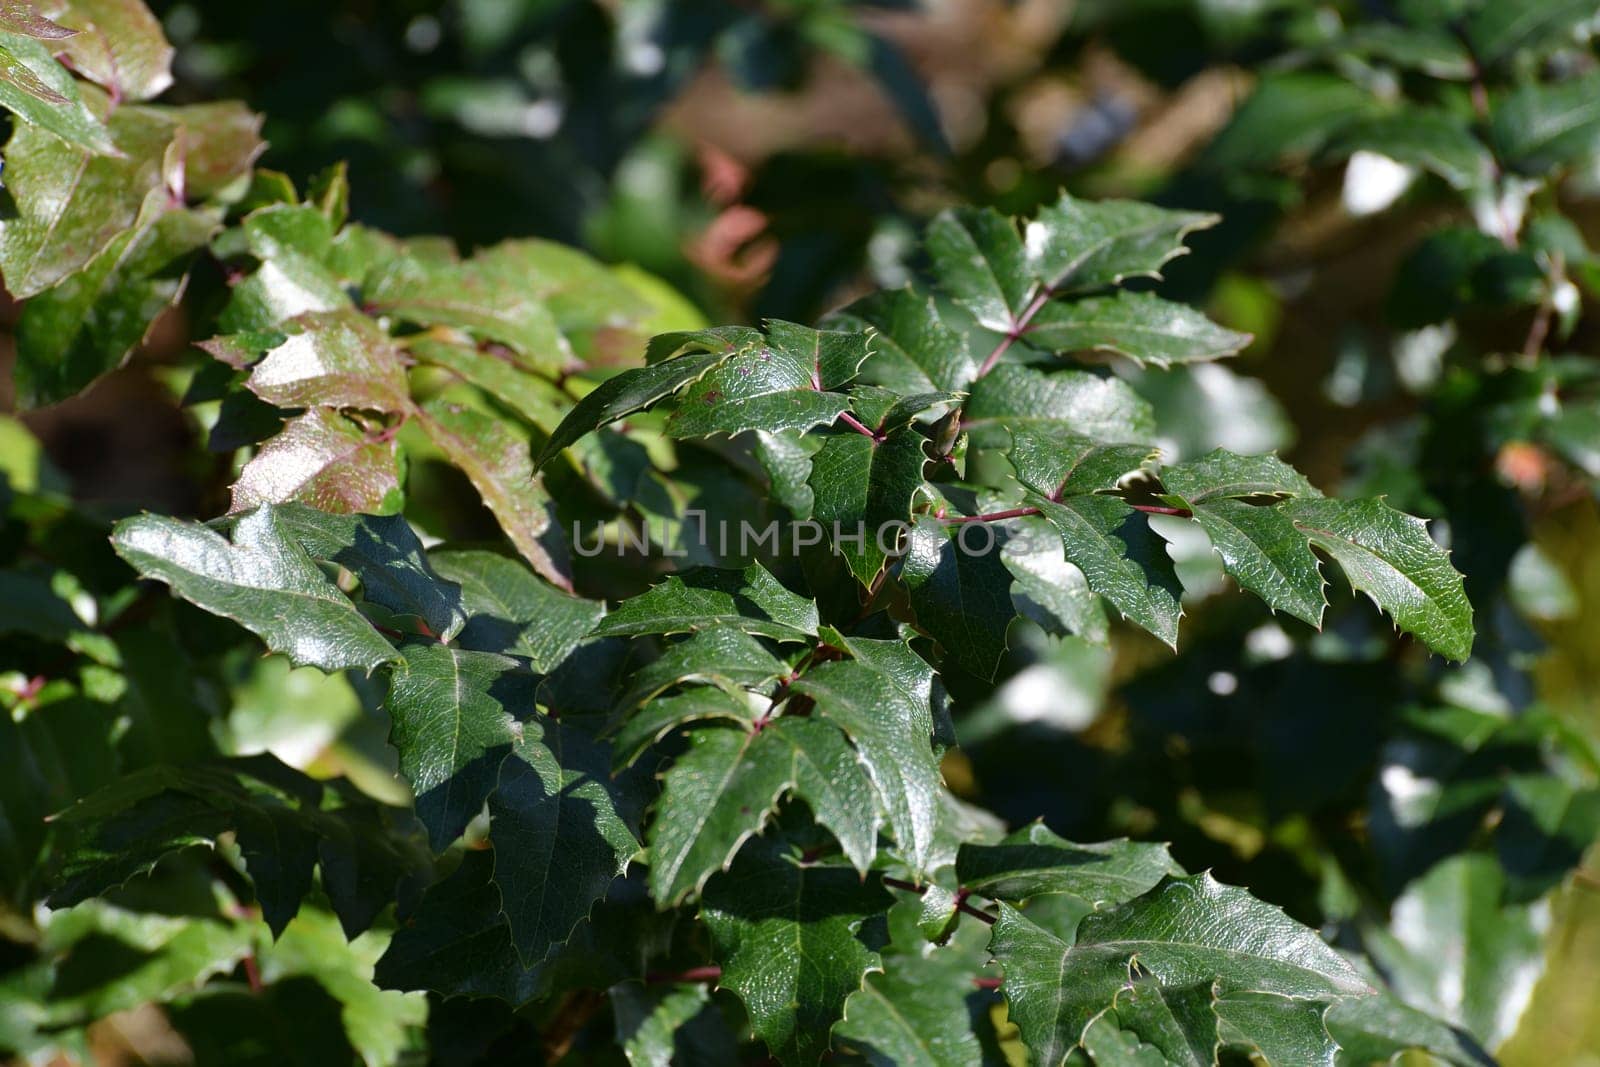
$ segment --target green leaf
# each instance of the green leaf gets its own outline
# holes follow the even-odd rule
[[[430,440],[468,477],[518,552],[544,577],[564,589],[570,589],[566,543],[559,527],[552,522],[550,499],[534,470],[527,441],[504,422],[481,412],[437,398],[423,406],[415,417]]]
[[[1191,507],[1219,498],[1239,498],[1261,496],[1321,496],[1317,489],[1297,471],[1273,455],[1241,456],[1222,449],[1217,449],[1196,459],[1163,468],[1160,477],[1164,486]]]
[[[536,672],[550,672],[566,659],[604,614],[603,603],[572,596],[538,577],[520,562],[486,550],[435,550],[428,558],[439,575],[461,587],[461,609],[467,618],[458,640],[461,647],[527,658]]]
[[[183,768],[154,765],[132,773],[79,802],[56,819],[61,836],[59,880],[50,900],[57,906],[75,904],[147,872],[166,854],[196,845],[213,845],[225,832],[234,834],[266,919],[274,934],[281,933],[311,888],[313,867],[321,864],[324,886],[349,936],[362,932],[405,885],[416,889],[428,862],[405,822],[351,790],[321,784],[267,757],[257,756]]]
[[[507,657],[431,644],[406,646],[401,663],[392,672],[386,706],[392,724],[390,742],[398,753],[400,771],[414,791],[416,813],[428,830],[431,845],[439,853],[457,839],[483,808],[498,781],[502,763],[516,742],[519,726],[514,715],[534,706],[536,678],[516,661]]]
[[[222,101],[164,108],[163,113],[181,122],[178,143],[183,152],[184,192],[190,199],[205,199],[215,196],[250,173],[254,163],[267,146],[261,135],[263,116],[250,110],[239,101]]]
[[[1347,501],[1319,498],[1297,498],[1278,505],[1313,544],[1327,552],[1340,565],[1353,588],[1368,594],[1394,621],[1399,630],[1415,635],[1439,654],[1463,662],[1471,652],[1474,634],[1472,607],[1464,593],[1462,576],[1451,567],[1447,553],[1432,541],[1422,520],[1394,510],[1378,499]]]
[[[315,559],[339,564],[359,578],[365,598],[395,613],[419,618],[441,641],[451,642],[467,623],[461,590],[434,570],[411,526],[401,516],[338,515],[299,505],[287,505],[276,509],[278,524]]]
[[[1592,20],[1594,13],[1592,5],[1582,0],[1527,0],[1514,4],[1486,3],[1476,8],[1466,22],[1465,36],[1483,63],[1496,63],[1509,60],[1514,54],[1526,50],[1551,51],[1571,44],[1575,33],[1581,25]]]
[[[58,40],[72,35],[74,31],[40,15],[29,0],[3,0],[0,4],[0,30],[42,40]]]
[[[0,271],[7,289],[17,300],[35,296],[80,270],[135,224],[151,191],[168,192],[162,157],[175,134],[174,124],[132,106],[112,113],[109,127],[120,155],[106,155],[60,140],[43,127],[18,123],[6,148],[7,188],[17,209],[0,222]]]
[[[1185,253],[1184,241],[1190,233],[1214,226],[1220,218],[1211,214],[1165,209],[1139,202],[1122,200],[1088,201],[1063,193],[1055,204],[1044,207],[1025,228],[1029,270],[1053,292],[1079,292],[1109,287],[1134,277],[1159,277],[1161,268],[1174,257]]]
[[[1153,294],[1121,291],[1114,295],[1048,304],[1034,316],[1025,336],[1031,344],[1061,353],[1096,350],[1123,355],[1142,365],[1165,367],[1173,364],[1213,360],[1236,354],[1252,341],[1250,335],[1224,329],[1190,306],[1161,299]]]
[[[1468,1037],[1430,1015],[1409,1006],[1393,995],[1380,993],[1373,996],[1345,998],[1335,1003],[1325,1016],[1325,1024],[1340,1046],[1339,1064],[1351,1066],[1390,1061],[1399,1054],[1410,1049],[1423,1049],[1458,1067],[1492,1067],[1494,1060]]]
[[[1071,496],[1116,490],[1124,479],[1139,471],[1159,454],[1152,446],[1133,444],[1099,445],[1092,439],[1065,430],[1058,424],[1025,424],[1014,429],[1008,457],[1019,480],[1026,486],[1054,499]]]
[[[815,719],[785,717],[762,730],[770,746],[792,761],[794,769],[793,796],[805,802],[817,822],[833,834],[847,860],[864,875],[876,857],[879,816],[873,797],[870,757],[862,750],[853,749],[841,730]]]
[[[1106,598],[1126,618],[1175,648],[1182,609],[1180,601],[1182,590],[1165,540],[1153,531],[1145,516],[1117,498],[1095,495],[1076,495],[1056,502],[1038,491],[1029,491],[1024,500],[1037,509],[1060,533],[1066,558],[1083,572],[1091,590]]]
[[[141,574],[170,584],[175,594],[212,613],[232,619],[261,637],[272,650],[285,653],[296,665],[310,665],[329,671],[358,668],[368,671],[398,655],[285,530],[271,509],[262,509],[242,517],[233,527],[231,541],[199,524],[148,514],[123,520],[116,525],[111,542],[118,553]]]
[[[734,355],[734,350],[695,353],[648,366],[625,371],[607,380],[577,403],[551,435],[540,454],[536,466],[541,468],[554,456],[594,429],[651,406],[697,380]]]
[[[396,413],[410,410],[410,391],[400,350],[370,318],[350,308],[332,312],[313,312],[300,317],[293,325],[297,328],[253,365],[244,384],[263,401],[283,408],[312,407],[352,408]]]
[[[885,564],[899,537],[893,530],[905,528],[911,516],[911,503],[923,480],[925,438],[915,428],[905,427],[890,432],[883,440],[853,432],[839,432],[824,438],[821,449],[812,457],[808,482],[813,496],[812,517],[826,528],[836,549],[862,584],[869,584]]]
[[[809,1065],[819,1062],[828,1049],[832,1030],[842,1016],[846,1000],[861,987],[868,972],[878,968],[880,959],[855,936],[864,921],[888,908],[891,899],[875,881],[862,882],[854,870],[803,864],[776,843],[760,841],[745,849],[731,870],[709,886],[701,916],[710,931],[722,974],[718,987],[733,991],[744,1005],[756,1035],[784,1065]]]
[[[1446,113],[1417,107],[1409,107],[1399,113],[1357,121],[1340,134],[1330,151],[1342,157],[1360,149],[1378,153],[1401,163],[1426,169],[1460,190],[1485,189],[1491,181],[1495,164],[1490,152],[1465,123]]]
[[[1369,987],[1341,956],[1278,909],[1203,875],[1169,879],[1135,900],[1083,918],[1074,945],[1067,944],[1002,903],[989,948],[1005,969],[1004,990],[1011,1016],[1038,1062],[1056,1063],[1081,1040],[1086,1028],[1127,986],[1133,966],[1165,992],[1202,987],[1224,997],[1242,992],[1324,1001],[1371,992]]]
[[[484,352],[466,344],[427,339],[411,342],[406,351],[419,361],[444,368],[499,401],[531,425],[547,433],[553,432],[571,409],[572,403],[559,387],[549,380],[523,370],[510,361],[492,352]]]
[[[1004,334],[1016,328],[1035,289],[1023,243],[1014,221],[991,208],[955,208],[942,213],[925,229],[924,244],[941,287],[971,312],[979,325]]]
[[[1218,1039],[1224,1045],[1257,1055],[1268,1064],[1303,1064],[1309,1067],[1334,1067],[1338,1047],[1323,1021],[1330,1005],[1266,993],[1240,991],[1218,998],[1213,1007],[1218,1019]]]
[[[1314,155],[1355,121],[1379,113],[1379,101],[1364,88],[1336,74],[1307,71],[1274,72],[1261,79],[1252,94],[1234,112],[1227,126],[1211,143],[1205,159],[1212,168],[1223,171],[1273,166],[1287,157]]]
[[[603,619],[593,632],[597,636],[628,636],[692,632],[723,626],[782,641],[804,641],[817,635],[818,617],[815,602],[791,592],[757,563],[741,571],[700,567],[679,575],[673,575],[647,591],[625,601]]]
[[[688,385],[666,423],[667,434],[681,439],[721,434],[733,435],[753,428],[765,431],[804,430],[821,423],[831,422],[850,405],[844,395],[829,391],[853,378],[868,353],[866,335],[833,331],[817,331],[773,319],[767,323],[766,343],[736,352]]]
[[[913,525],[900,571],[920,625],[945,647],[946,655],[980,678],[992,679],[1006,648],[1008,627],[1017,614],[1010,595],[1011,577],[1001,558],[997,535],[988,527],[971,534],[967,529],[978,524],[948,525],[923,515]]]
[[[1527,83],[1493,103],[1490,135],[1499,157],[1522,173],[1545,174],[1558,167],[1578,165],[1600,151],[1600,73],[1590,73],[1562,83]]]
[[[1320,629],[1326,602],[1323,590],[1325,583],[1305,533],[1277,507],[1254,506],[1235,499],[1217,498],[1195,506],[1192,517],[1204,530],[1223,563],[1224,569],[1242,588],[1260,597],[1271,609],[1284,611]]]
[[[0,28],[0,105],[23,120],[23,124],[52,134],[61,141],[63,150],[77,149],[100,155],[115,155],[119,148],[100,116],[84,104],[75,78],[54,58],[50,48],[34,39],[36,32],[24,30],[14,33],[11,25]],[[36,143],[34,133],[19,142],[15,134],[6,154],[8,164],[15,165],[19,161],[13,154],[19,145]],[[28,17],[38,18],[30,7]]]
[[[647,991],[633,983],[625,983],[612,988],[609,995],[616,1022],[616,1037],[631,1067],[671,1067],[676,1050],[675,1037],[690,1021],[711,1005],[711,992],[706,985],[695,983],[678,984]]]
[[[931,296],[909,289],[879,291],[859,300],[829,317],[830,326],[862,333],[872,332],[872,357],[862,370],[865,378],[903,394],[966,390],[977,376],[978,364],[970,352],[966,336],[947,326]]]
[[[676,728],[695,722],[719,720],[748,728],[752,727],[759,711],[745,696],[714,687],[698,686],[676,695],[652,699],[626,719],[612,741],[617,765],[631,765],[644,750]]]
[[[118,100],[147,100],[160,94],[172,84],[171,66],[174,50],[164,36],[159,22],[141,0],[67,0],[61,13],[54,17],[63,26],[78,31],[60,46],[76,73],[106,88]]]
[[[917,901],[899,901],[889,913],[891,943],[883,952],[883,972],[870,975],[865,983],[846,1003],[844,1021],[835,1028],[840,1044],[862,1055],[873,1067],[896,1067],[915,1064],[924,1067],[962,1067],[983,1061],[982,1050],[973,1029],[972,1016],[988,999],[974,993],[971,983],[984,962],[981,927],[972,922],[958,928],[947,943],[937,947],[926,944],[916,924]]]
[[[1467,853],[1446,859],[1413,883],[1395,901],[1388,931],[1376,927],[1365,932],[1366,947],[1398,995],[1414,1006],[1463,1027],[1491,1049],[1513,1034],[1545,965],[1540,904],[1508,904],[1504,899],[1505,877],[1493,856]]]
[[[131,227],[115,237],[81,269],[25,302],[17,327],[17,361],[15,379],[22,404],[30,407],[60,401],[80,392],[101,375],[121,366],[141,343],[157,319],[180,298],[186,287],[188,258],[209,240],[218,223],[215,213],[174,209],[165,189],[150,192]]]
[[[688,681],[716,685],[735,695],[742,689],[761,691],[770,683],[786,673],[788,668],[755,639],[738,629],[718,626],[696,632],[684,640],[669,645],[660,657],[637,671],[630,680],[628,689],[619,702],[619,707],[630,708],[648,701],[669,687]]]
[[[299,501],[320,510],[341,513],[375,513],[396,510],[402,498],[399,463],[394,441],[382,432],[370,433],[354,421],[327,408],[314,408],[283,423],[283,429],[260,446],[242,470],[232,489],[231,511],[238,512],[264,505]]]
[[[1038,821],[1014,832],[995,845],[962,844],[955,869],[962,885],[973,891],[995,899],[1018,903],[1043,894],[1071,894],[1093,909],[1123,903],[1149,891],[1167,875],[1182,876],[1185,872],[1171,857],[1165,845],[1133,842],[1123,839],[1080,845],[1059,837]]]
[[[1090,590],[1081,571],[1065,560],[1059,535],[1053,526],[1041,518],[1026,517],[1019,519],[1002,549],[1002,561],[1013,576],[1012,599],[1017,610],[1052,633],[1069,632],[1103,645],[1108,637],[1108,622],[1102,600]]]
[[[528,964],[540,962],[569,936],[626,867],[639,846],[635,834],[644,798],[632,780],[611,778],[609,749],[573,728],[528,713],[515,724],[512,750],[500,767],[498,786],[489,798],[490,832],[496,855],[494,878],[519,956]]]
[[[865,654],[851,661],[828,662],[815,665],[791,685],[793,690],[816,701],[816,713],[837,725],[854,744],[877,793],[904,862],[918,876],[930,872],[942,779],[938,758],[933,749],[934,718],[930,704],[933,670],[903,643],[856,640],[851,647]]]
[[[1059,371],[1048,375],[1028,367],[1002,364],[976,382],[962,416],[976,443],[989,447],[1006,447],[1012,430],[1031,423],[1057,424],[1065,430],[1103,441],[1122,441],[1154,438],[1157,429],[1150,404],[1119,378],[1103,377],[1077,370]]]

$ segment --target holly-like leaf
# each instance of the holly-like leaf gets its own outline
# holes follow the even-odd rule
[[[1408,107],[1401,112],[1357,121],[1342,132],[1330,150],[1341,156],[1360,150],[1374,152],[1404,164],[1427,169],[1459,190],[1483,189],[1491,179],[1494,163],[1489,151],[1464,122],[1448,114],[1419,107]]]
[[[410,394],[400,350],[370,318],[352,309],[305,314],[293,324],[297,329],[263,355],[251,368],[244,385],[264,401],[283,408],[312,407],[354,408],[386,412],[400,412],[410,410]]]
[[[697,983],[678,984],[647,991],[633,982],[614,986],[608,993],[616,1021],[617,1040],[632,1067],[671,1067],[677,1050],[676,1041],[680,1031],[712,1003],[709,986]]]
[[[1123,444],[1102,445],[1090,438],[1067,431],[1055,424],[1025,424],[1013,430],[1008,457],[1020,482],[1055,499],[1069,496],[1112,491],[1156,457],[1157,451],[1152,446]]]
[[[928,1067],[961,1067],[982,1061],[982,1049],[973,1031],[972,1016],[988,998],[974,992],[972,982],[984,960],[982,927],[969,922],[938,947],[926,943],[917,924],[918,901],[899,901],[889,912],[890,945],[883,951],[883,972],[869,975],[866,982],[846,1003],[844,1020],[835,1030],[838,1041],[877,1067],[912,1064]]]
[[[1123,616],[1175,648],[1182,611],[1180,600],[1182,589],[1164,540],[1152,530],[1145,516],[1118,498],[1098,495],[1077,495],[1054,501],[1042,492],[1031,490],[1025,496],[1026,503],[1039,509],[1061,536],[1066,558],[1083,572],[1090,588],[1111,602]]]
[[[469,822],[479,814],[499,781],[501,766],[520,733],[516,715],[534,708],[536,679],[518,661],[502,656],[432,644],[407,645],[403,659],[393,672],[385,706],[392,723],[390,739],[399,756],[399,769],[412,788],[416,809],[435,851],[443,851],[462,834]]]
[[[863,882],[853,869],[803,863],[776,842],[759,841],[744,849],[732,869],[709,886],[701,916],[711,933],[716,957],[723,967],[718,986],[736,993],[750,1018],[752,1029],[782,1064],[808,1066],[819,1062],[829,1048],[831,1031],[842,1017],[846,1000],[860,989],[868,972],[879,968],[879,957],[856,936],[863,921],[886,910],[892,901],[875,880]]]
[[[829,318],[830,325],[864,334],[871,330],[873,356],[862,371],[866,379],[904,394],[964,391],[977,376],[978,362],[972,357],[966,336],[946,325],[932,297],[912,289],[880,291],[857,301]]]
[[[902,643],[857,641],[853,646],[866,654],[854,660],[816,664],[792,684],[793,690],[816,701],[816,713],[837,725],[854,742],[881,803],[903,859],[916,875],[928,872],[935,841],[938,796],[943,787],[939,763],[933,748],[934,721],[930,701],[933,670]]]
[[[619,765],[630,765],[651,745],[675,729],[690,723],[717,720],[748,727],[753,724],[760,711],[745,697],[714,686],[696,686],[676,695],[652,699],[626,719],[613,739],[615,758]]]
[[[174,50],[164,36],[159,22],[141,0],[68,0],[60,14],[54,16],[61,26],[77,31],[60,45],[75,72],[107,89],[118,100],[147,100],[160,94],[172,84],[171,66]]]
[[[336,563],[352,572],[361,582],[365,598],[397,614],[418,617],[441,641],[451,642],[466,623],[461,590],[434,570],[411,526],[401,516],[349,515],[333,514],[297,504],[276,508],[279,525],[315,559]]]
[[[644,800],[631,776],[612,779],[609,750],[577,729],[527,713],[513,727],[515,738],[510,753],[500,765],[498,786],[488,800],[496,860],[494,876],[518,954],[528,965],[540,962],[567,937],[625,869],[639,846],[635,835]]]
[[[1351,1065],[1390,1061],[1399,1054],[1411,1049],[1422,1049],[1457,1067],[1492,1067],[1495,1061],[1467,1035],[1387,993],[1346,998],[1335,1003],[1325,1015],[1325,1024],[1340,1046],[1339,1063]]]
[[[1316,497],[1321,495],[1303,475],[1273,455],[1241,456],[1219,448],[1193,460],[1166,467],[1161,472],[1161,480],[1166,489],[1180,497],[1187,506],[1191,507],[1219,498],[1298,496]]]
[[[755,639],[738,629],[730,627],[714,627],[696,632],[687,638],[668,646],[661,656],[635,673],[618,705],[626,708],[634,707],[651,699],[669,687],[688,681],[717,685],[735,695],[741,688],[759,691],[787,672],[787,667]]]
[[[1060,371],[1048,375],[1028,367],[1002,364],[975,382],[962,417],[975,442],[988,447],[1006,447],[1015,429],[1030,424],[1045,423],[1101,441],[1128,441],[1154,438],[1156,430],[1152,407],[1123,380],[1074,370]]]
[[[1389,614],[1399,629],[1416,636],[1438,653],[1461,662],[1470,654],[1474,637],[1472,607],[1465,596],[1462,577],[1450,564],[1448,554],[1432,541],[1422,520],[1393,509],[1378,499],[1348,501],[1323,498],[1295,498],[1279,506],[1301,531],[1340,565],[1352,587],[1369,595],[1380,609]]]
[[[836,331],[817,331],[776,320],[768,322],[765,342],[730,355],[687,387],[665,425],[672,437],[687,438],[724,434],[731,435],[755,429],[771,432],[802,430],[834,420],[850,406],[845,395],[831,391],[854,377],[868,353],[866,335]]]
[[[1310,549],[1307,537],[1284,512],[1275,507],[1253,506],[1235,499],[1217,498],[1194,507],[1193,518],[1206,532],[1225,569],[1243,588],[1261,598],[1271,609],[1282,610],[1319,629],[1326,604],[1323,579],[1316,559]]]
[[[0,26],[0,106],[20,117],[24,124],[53,134],[65,147],[103,155],[113,155],[119,150],[102,118],[85,104],[75,79],[53,56],[51,49],[35,38],[40,36],[37,12],[30,6],[26,9],[27,27]],[[31,143],[14,139],[5,157],[14,165],[18,160],[12,154],[17,145]],[[60,36],[43,38],[61,40]]]
[[[1325,1003],[1251,991],[1238,991],[1218,998],[1212,1008],[1217,1018],[1217,1036],[1221,1044],[1259,1057],[1268,1064],[1303,1064],[1307,1067],[1334,1067],[1339,1048],[1327,1029],[1324,1018],[1331,1007]]]
[[[436,573],[460,586],[461,610],[467,618],[458,640],[461,647],[527,658],[535,672],[549,672],[562,663],[605,613],[603,603],[572,596],[533,574],[525,564],[496,553],[480,550],[439,549],[428,555]]]
[[[245,465],[232,489],[231,511],[238,512],[264,505],[299,501],[317,509],[339,513],[380,513],[398,509],[402,496],[398,458],[392,437],[380,431],[372,433],[345,416],[326,408],[314,408],[285,422],[281,431],[264,443]]]
[[[539,455],[537,466],[542,467],[554,456],[594,429],[650,407],[701,378],[714,368],[732,357],[739,350],[730,344],[728,348],[692,353],[666,361],[622,372],[601,384],[576,404],[552,434]]]
[[[527,441],[504,422],[482,412],[440,399],[425,404],[416,417],[429,439],[468,477],[514,546],[539,574],[566,590],[570,588],[566,544],[559,528],[552,523],[549,497],[535,474]]]
[[[128,775],[77,803],[58,818],[61,868],[51,904],[60,908],[108,891],[149,870],[163,857],[182,848],[214,845],[219,835],[234,834],[264,914],[275,935],[282,932],[312,886],[313,867],[322,865],[323,883],[350,937],[362,932],[405,885],[416,890],[428,864],[419,842],[409,835],[414,823],[347,790],[323,785],[265,755],[182,768],[154,765]]]
[[[169,584],[177,595],[214,614],[230,618],[257,634],[272,650],[285,653],[295,663],[333,671],[356,668],[368,671],[397,657],[395,651],[291,536],[271,509],[261,509],[240,518],[233,528],[231,541],[200,524],[145,513],[117,523],[111,541],[118,554],[143,575]]]
[[[1004,991],[1011,1014],[1029,1048],[1040,1062],[1057,1063],[1078,1043],[1092,1020],[1115,1001],[1134,973],[1149,976],[1163,991],[1201,988],[1219,995],[1247,992],[1330,1002],[1345,996],[1368,994],[1371,989],[1344,959],[1309,930],[1292,921],[1278,909],[1203,875],[1167,880],[1143,896],[1111,909],[1086,916],[1078,926],[1075,944],[1067,944],[1002,903],[989,948],[1005,969]],[[1174,1016],[1185,1030],[1217,1025],[1190,1011]]]
[[[1124,903],[1150,890],[1166,876],[1182,876],[1185,872],[1171,857],[1164,845],[1133,842],[1124,839],[1086,844],[1070,843],[1037,821],[1012,833],[996,844],[963,844],[958,855],[956,871],[962,885],[985,896],[1017,903],[1045,894],[1071,894],[1092,908]]]
[[[418,361],[444,368],[503,404],[531,425],[547,433],[553,433],[572,407],[572,402],[554,382],[522,369],[510,360],[493,351],[481,351],[472,345],[424,338],[410,343],[406,351]]]
[[[924,483],[922,471],[927,458],[923,447],[926,439],[912,427],[902,427],[887,434],[882,440],[853,432],[840,432],[825,438],[820,450],[812,457],[808,483],[812,492],[812,518],[822,523],[851,570],[862,583],[869,584],[885,564],[908,522],[913,496]]]
[[[1216,225],[1220,217],[1209,214],[1165,209],[1139,202],[1120,200],[1087,201],[1064,193],[1055,204],[1044,207],[1026,227],[1027,268],[1053,292],[1080,292],[1109,287],[1132,277],[1160,277],[1160,269],[1171,259],[1186,252],[1183,241],[1189,233]]]
[[[1004,334],[1016,328],[1035,289],[1034,278],[1030,275],[1028,258],[1014,221],[991,208],[955,208],[942,213],[929,225],[924,235],[924,244],[941,287],[970,311],[979,325]]]
[[[919,517],[911,530],[900,572],[920,624],[945,647],[946,654],[978,677],[992,679],[1006,648],[1008,627],[1017,614],[1010,596],[1011,576],[1001,559],[998,535],[987,524],[972,533],[979,524],[947,525],[927,517]]]
[[[1044,306],[1031,320],[1026,336],[1029,343],[1061,353],[1103,351],[1125,356],[1140,364],[1166,367],[1175,364],[1213,360],[1236,354],[1250,342],[1251,336],[1218,326],[1201,313],[1188,306],[1161,299],[1153,294],[1121,291],[1112,296],[1092,297]]]
[[[682,575],[673,575],[646,592],[625,601],[603,619],[594,632],[596,636],[628,636],[692,632],[723,626],[782,641],[803,641],[816,636],[818,616],[815,602],[792,592],[757,563],[741,571],[699,567]]]

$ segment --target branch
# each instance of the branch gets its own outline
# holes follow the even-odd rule
[[[989,925],[993,925],[998,920],[995,916],[981,910],[967,902],[968,890],[963,886],[957,893],[956,904],[957,910],[973,917]],[[885,875],[882,879],[883,884],[888,887],[914,893],[920,896],[927,892],[928,886],[921,886]]]
[[[1053,289],[1047,285],[1041,285],[1039,292],[1017,317],[1010,330],[979,367],[976,377],[980,378],[987,374],[1015,341],[1025,333],[1037,313],[1046,305],[1053,294]]]
[[[944,522],[953,524],[1000,521],[1019,517],[1042,514],[1038,507],[1026,506],[969,516],[963,515],[943,517]],[[1159,505],[1129,504],[1132,509],[1149,514],[1168,515],[1189,518],[1193,513],[1189,509]]]

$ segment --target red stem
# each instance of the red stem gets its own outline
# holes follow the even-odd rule
[[[980,378],[989,372],[1014,342],[1026,332],[1032,320],[1051,298],[1053,291],[1049,286],[1043,286],[1035,297],[1024,309],[1014,323],[1010,331],[1002,339],[981,365],[976,376]]]
[[[842,422],[875,441],[882,441],[880,435],[868,427],[848,412],[842,412],[839,417]]]
[[[1040,508],[1028,506],[969,516],[962,515],[945,517],[943,521],[950,523],[962,523],[1000,521],[1013,518],[1040,514]],[[1192,513],[1189,509],[1157,505],[1129,504],[1134,510],[1149,514],[1169,515],[1181,517],[1192,517]]]
[[[993,925],[997,921],[996,917],[975,907],[967,902],[968,891],[964,887],[957,892],[956,909],[989,925]],[[882,879],[884,886],[921,895],[926,893],[928,886],[921,886],[885,875]]]
[[[722,974],[722,968],[716,965],[707,965],[687,969],[681,972],[652,972],[646,975],[647,984],[709,982],[719,981]]]
[[[993,977],[981,976],[972,978],[972,983],[976,988],[988,990],[1000,989],[1003,979],[999,977]]]

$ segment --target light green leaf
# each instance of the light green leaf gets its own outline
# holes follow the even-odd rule
[[[214,614],[232,619],[261,637],[272,650],[285,653],[298,665],[311,665],[329,671],[358,668],[368,671],[397,657],[396,652],[290,536],[269,508],[243,516],[234,526],[231,541],[200,524],[148,514],[125,519],[116,525],[111,542],[119,555],[143,575],[168,583],[177,595]]]
[[[38,29],[17,29],[9,24],[0,29],[0,106],[18,116],[24,124],[50,133],[65,143],[61,146],[103,155],[115,155],[119,149],[99,114],[84,104],[76,80],[54,57],[50,48],[36,40]],[[19,162],[13,154],[19,144],[30,144],[31,138],[18,142],[14,133],[12,144],[5,155],[9,166]],[[27,18],[36,19],[37,14],[29,7]],[[9,187],[16,179],[8,179]]]

